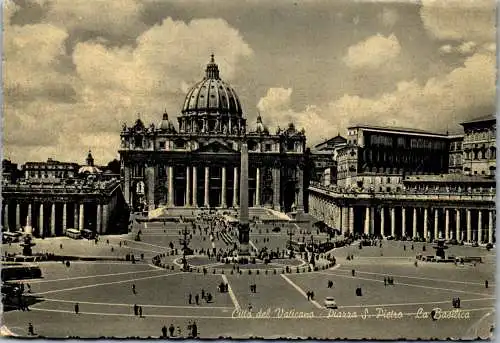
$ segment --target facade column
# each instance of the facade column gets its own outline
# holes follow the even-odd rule
[[[391,236],[394,238],[396,234],[395,233],[396,228],[395,221],[396,223],[395,212],[395,207],[392,207],[391,210]]]
[[[471,219],[471,213],[470,209],[466,209],[466,224],[467,238],[467,242],[469,242],[472,240],[472,236]]]
[[[39,207],[39,231],[41,236],[45,236],[44,231],[44,207],[42,202]],[[30,220],[31,214],[30,216],[31,208],[31,203],[29,206],[28,218],[28,222],[27,225],[30,226],[31,226],[31,218]]]
[[[411,237],[413,238],[417,237],[417,209],[415,206],[413,209],[412,227],[413,232],[412,233],[413,236]]]
[[[364,233],[365,235],[369,235],[370,231],[370,207],[367,206],[365,209],[365,216],[364,229]]]
[[[226,167],[224,166],[222,167],[221,176],[222,180],[221,201],[221,206],[222,208],[226,208],[227,206],[226,196],[227,190],[226,184],[227,182]]]
[[[370,212],[371,212],[370,215],[370,234],[374,234],[375,232],[375,207],[371,207]]]
[[[205,166],[204,185],[204,207],[209,207],[209,167],[207,166]]]
[[[302,212],[303,212],[304,209],[303,204],[303,199],[304,195],[303,191],[304,183],[303,173],[303,169],[299,166],[298,171],[298,180],[299,184],[298,197],[297,201],[296,208],[297,213]]]
[[[404,207],[402,207],[402,236],[406,237],[407,236],[406,227],[406,212]]]
[[[55,203],[52,203],[51,208],[51,220],[50,224],[51,228],[51,236],[55,236],[56,235],[55,228],[55,220],[56,210]]]
[[[9,226],[9,218],[8,213],[9,209],[8,202],[5,203],[5,204],[3,216],[4,218],[4,223],[3,227],[4,231],[10,231]]]
[[[198,207],[197,198],[197,168],[198,167],[194,166],[192,168],[192,197],[193,197],[192,201],[193,207]]]
[[[424,233],[424,240],[427,241],[428,237],[428,209],[426,208],[424,208],[424,229],[423,227]]]
[[[74,228],[78,230],[79,229],[79,218],[78,205],[76,202],[74,205]]]
[[[354,209],[351,205],[349,208],[349,214],[348,218],[349,226],[349,232],[352,233],[354,232]]]
[[[482,221],[482,210],[478,210],[478,221],[477,230],[475,236],[475,241],[479,243],[482,243],[482,226],[483,228]]]
[[[385,208],[383,207],[381,207],[380,212],[380,233],[381,237],[385,237],[385,229],[384,231],[385,225]]]
[[[20,217],[20,203],[16,202],[15,207],[16,216],[15,229],[14,231],[16,231],[20,228],[21,224]]]
[[[238,206],[238,187],[239,181],[238,183],[239,175],[238,167],[235,166],[234,169],[233,188],[233,208],[237,208]]]
[[[340,224],[341,228],[341,232],[343,233],[349,230],[350,226],[349,208],[347,207],[343,207],[339,209],[341,214],[340,213],[341,220],[342,220]]]
[[[460,209],[456,209],[456,230],[455,239],[457,239],[457,241],[461,241],[462,239],[461,235],[460,234]]]
[[[260,205],[260,167],[257,167],[256,170],[256,182],[255,201],[255,207],[259,207]]]
[[[65,201],[63,204],[62,222],[62,232],[64,236],[66,234],[67,226],[67,204]]]
[[[281,175],[281,171],[279,167],[274,167],[272,171],[273,183],[273,206],[274,210],[279,211],[281,211],[280,195]]]
[[[434,210],[434,236],[433,238],[434,240],[439,239],[438,228],[438,210],[436,207]]]
[[[108,231],[108,211],[109,206],[108,204],[104,204],[102,210],[102,215],[101,232],[103,233],[107,233]]]
[[[488,212],[488,243],[494,244],[493,243],[493,231],[494,227],[493,222],[493,212],[494,211],[490,210]]]
[[[84,215],[84,205],[82,202],[79,206],[79,229],[82,230],[85,228]]]
[[[187,207],[191,205],[190,192],[191,186],[192,188],[190,174],[190,166],[187,166],[186,169],[186,185],[185,198],[184,205]]]
[[[449,240],[450,239],[450,235],[449,218],[449,208],[445,209],[445,240]]]
[[[147,195],[147,199],[148,211],[151,211],[155,209],[155,193],[156,179],[155,166],[147,166],[146,169]]]
[[[168,206],[173,208],[174,204],[174,170],[173,166],[169,166],[168,169]]]

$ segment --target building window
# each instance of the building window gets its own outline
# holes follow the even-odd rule
[[[387,183],[391,183],[391,180],[388,176],[387,181]]]
[[[271,151],[272,149],[272,145],[270,144],[265,144],[265,151]]]
[[[161,149],[165,149],[165,142],[163,141],[159,143],[159,148]]]

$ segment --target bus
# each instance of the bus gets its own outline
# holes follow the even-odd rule
[[[20,232],[3,232],[2,235],[2,243],[15,243],[19,242],[23,234]]]
[[[67,229],[66,232],[66,236],[67,236],[74,239],[80,239],[81,237],[81,232],[79,230],[75,229]]]

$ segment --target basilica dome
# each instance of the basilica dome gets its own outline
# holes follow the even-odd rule
[[[242,108],[235,90],[227,83],[220,79],[218,66],[215,62],[213,54],[209,63],[207,64],[205,77],[201,81],[197,83],[189,90],[185,99],[182,114],[186,115],[199,114],[225,114],[242,117]]]

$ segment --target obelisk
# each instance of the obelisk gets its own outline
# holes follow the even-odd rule
[[[249,250],[249,230],[250,232],[249,223],[248,196],[248,145],[244,140],[241,147],[240,172],[240,204],[239,223],[238,227],[239,233],[239,242],[238,255],[242,256],[246,256],[250,255]]]

